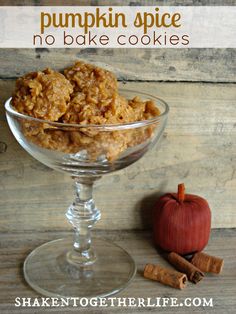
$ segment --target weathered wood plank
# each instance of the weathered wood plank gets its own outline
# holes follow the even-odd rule
[[[236,214],[235,210],[236,202],[236,119],[235,115],[236,97],[236,89],[234,84],[165,83],[127,83],[126,87],[157,94],[168,102],[170,106],[169,122],[160,146],[155,148],[134,165],[112,175],[108,175],[98,182],[95,191],[95,197],[97,204],[102,210],[103,217],[96,227],[100,229],[126,229],[149,228],[151,216],[150,211],[158,195],[168,191],[174,191],[178,183],[184,181],[189,192],[199,194],[208,199],[213,213],[212,227],[236,227]],[[9,130],[2,115],[0,122],[0,138],[1,144],[0,165],[0,230],[5,231],[34,230],[63,230],[71,228],[65,221],[64,213],[65,209],[72,200],[72,181],[67,176],[48,169],[28,155],[16,142]],[[1,99],[9,97],[14,84],[9,79],[0,83]]]
[[[5,5],[12,6],[22,5],[21,6],[27,5],[44,6],[42,5],[49,6],[57,6],[61,5],[66,6],[87,6],[92,5],[96,6],[100,5],[115,6],[123,5],[138,6],[165,6],[176,6],[180,5],[185,6],[205,6],[207,5],[212,6],[216,5],[221,6],[226,6],[235,5],[235,0],[197,0],[199,1],[193,0],[146,0],[139,1],[135,0],[134,1],[130,0],[122,0],[122,2],[119,0],[80,0],[79,2],[76,0],[58,0],[55,2],[51,0],[1,0],[0,4],[3,6]]]
[[[99,66],[109,69],[118,75],[119,80],[159,81],[196,81],[219,82],[235,82],[236,64],[236,49],[92,49],[88,49],[0,49],[0,78],[8,78],[17,77],[27,72],[43,69],[49,66],[55,69],[60,70],[71,64],[78,59],[97,64]]]
[[[66,313],[77,312],[81,309],[84,313],[135,313],[156,313],[157,309],[159,313],[187,313],[191,312],[198,313],[234,313],[236,304],[235,296],[236,292],[235,279],[236,281],[236,271],[235,267],[236,257],[236,251],[232,249],[236,246],[236,230],[224,230],[212,230],[210,241],[205,251],[210,254],[222,257],[225,262],[222,274],[218,275],[207,275],[197,286],[189,283],[185,289],[181,291],[160,284],[146,279],[142,276],[144,265],[148,263],[158,264],[167,267],[172,268],[156,250],[153,246],[151,238],[148,233],[138,232],[95,232],[97,236],[101,236],[111,239],[124,248],[132,255],[137,265],[138,271],[134,280],[125,290],[114,296],[121,297],[135,297],[150,298],[153,300],[158,297],[163,298],[177,297],[180,303],[186,298],[200,298],[213,299],[213,308],[209,307],[185,307],[141,308],[115,307],[100,308],[94,307],[80,308],[52,308],[48,309],[49,313]],[[48,313],[46,308],[20,308],[14,306],[14,301],[16,297],[28,297],[35,298],[40,296],[27,286],[23,278],[22,271],[23,262],[28,253],[37,246],[47,241],[68,236],[69,234],[65,232],[47,232],[39,233],[36,232],[32,233],[0,233],[1,242],[0,249],[1,278],[0,285],[0,313],[15,313],[19,314],[24,313]]]

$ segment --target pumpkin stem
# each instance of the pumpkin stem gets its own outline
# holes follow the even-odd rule
[[[182,184],[178,184],[178,200],[181,202],[183,202],[185,198],[185,187],[184,183],[180,183]]]

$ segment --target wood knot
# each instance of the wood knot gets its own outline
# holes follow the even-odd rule
[[[4,142],[0,142],[0,153],[5,153],[7,150],[7,144]]]

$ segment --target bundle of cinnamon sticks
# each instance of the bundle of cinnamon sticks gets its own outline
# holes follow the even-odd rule
[[[207,272],[219,274],[222,270],[223,266],[223,259],[213,256],[208,255],[202,252],[195,253],[190,260],[188,260],[173,251],[167,255],[167,260],[175,267],[177,271],[165,268],[158,265],[146,264],[144,271],[144,277],[150,279],[155,280],[164,284],[175,288],[182,289],[187,285],[187,279],[195,284],[202,280],[204,276],[204,272]]]

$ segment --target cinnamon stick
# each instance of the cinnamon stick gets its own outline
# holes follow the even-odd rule
[[[157,265],[150,264],[146,264],[144,271],[144,277],[150,279],[157,281],[166,285],[168,285],[175,288],[182,289],[186,286],[187,280],[187,278],[185,274],[169,269],[164,268]]]
[[[196,284],[198,282],[203,279],[204,275],[201,270],[196,267],[184,258],[178,254],[174,252],[172,252],[168,254],[167,258],[170,263],[178,270],[186,274],[189,280]]]
[[[218,274],[222,271],[224,262],[223,259],[222,259],[218,257],[207,255],[208,254],[201,252],[197,252],[199,253],[195,253],[192,258],[191,261],[192,264],[200,269],[205,272],[209,272]]]

